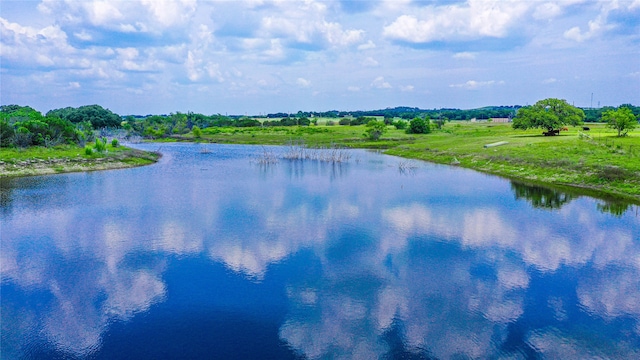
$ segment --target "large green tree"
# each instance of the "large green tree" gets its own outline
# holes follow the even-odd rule
[[[548,98],[537,102],[532,106],[520,108],[517,113],[517,116],[513,119],[512,128],[517,129],[541,128],[547,130],[546,135],[552,135],[557,134],[553,130],[558,130],[567,125],[576,126],[582,124],[585,117],[584,111],[569,104],[564,100],[552,98]]]
[[[628,132],[634,129],[638,125],[638,121],[636,117],[628,107],[621,107],[615,110],[608,110],[602,114],[602,121],[606,122],[608,127],[618,130],[618,137],[626,136]]]

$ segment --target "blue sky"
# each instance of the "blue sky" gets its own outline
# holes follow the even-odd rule
[[[259,114],[279,112],[374,109],[398,106],[472,108],[490,105],[527,105],[548,97],[562,98],[580,107],[594,105],[640,104],[640,0],[600,1],[487,0],[299,1],[162,1],[154,0],[104,1],[12,1],[0,0],[1,103],[28,105],[45,112],[53,108],[99,104],[121,114],[143,114],[193,111],[208,114]]]

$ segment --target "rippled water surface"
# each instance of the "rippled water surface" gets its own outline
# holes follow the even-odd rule
[[[412,358],[443,359],[456,358],[563,359],[604,358],[625,359],[640,358],[640,218],[637,207],[515,183],[466,170],[414,162],[363,151],[351,151],[349,161],[286,160],[265,164],[265,152],[280,157],[286,148],[187,144],[146,144],[139,147],[163,152],[164,158],[156,165],[132,169],[1,180],[1,359],[255,358],[260,359],[315,358]]]

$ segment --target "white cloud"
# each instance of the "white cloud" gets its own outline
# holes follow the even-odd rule
[[[556,83],[557,81],[557,79],[555,78],[549,78],[542,81],[543,84],[549,84]]]
[[[414,86],[412,85],[408,85],[404,86],[400,86],[400,90],[403,92],[412,92],[414,90]]]
[[[564,36],[566,39],[573,40],[577,42],[583,42],[598,36],[604,32],[612,29],[616,26],[608,24],[608,16],[611,11],[619,9],[620,4],[616,1],[611,2],[602,2],[600,13],[592,20],[588,21],[587,29],[583,31],[580,26],[575,26],[564,32]]]
[[[301,78],[297,78],[296,83],[299,87],[305,88],[309,88],[307,87],[311,86],[311,81],[308,80],[300,77]]]
[[[75,32],[73,35],[78,39],[82,41],[89,41],[93,40],[93,36],[84,30],[83,30],[79,32]]]
[[[497,81],[493,80],[485,81],[480,81],[470,80],[466,82],[459,84],[453,84],[449,85],[449,87],[454,88],[463,88],[469,90],[474,90],[479,88],[492,86],[497,85],[503,85],[506,83],[503,81]]]
[[[385,77],[379,76],[372,81],[371,86],[371,87],[381,89],[388,89],[392,88],[392,87],[389,82],[386,82],[384,78]]]
[[[462,40],[477,39],[485,37],[503,38],[509,34],[509,30],[523,17],[530,6],[529,2],[515,1],[491,2],[476,0],[471,0],[466,3],[446,6],[431,6],[418,15],[403,15],[399,17],[392,23],[384,28],[383,35],[389,39],[413,43],[427,43],[435,41]]]
[[[196,11],[197,1],[193,0],[158,1],[154,0],[126,1],[110,1],[98,0],[94,1],[52,0],[44,0],[37,6],[42,13],[56,15],[63,25],[85,26],[89,25],[101,29],[113,30],[124,33],[143,32],[161,33],[170,28],[187,26],[190,19]]]
[[[67,43],[67,34],[57,26],[49,26],[39,29],[10,22],[0,17],[0,29],[1,39],[0,54],[4,61],[8,61],[22,67],[34,67],[69,66],[71,61],[68,56],[76,51]]]
[[[363,50],[368,50],[376,48],[375,42],[374,44],[373,41],[369,40],[368,39],[367,43],[362,44],[358,46],[358,50],[365,51]]]
[[[362,89],[360,87],[354,86],[348,86],[347,89],[348,91],[353,92],[358,92]]]
[[[362,41],[364,30],[356,29],[344,29],[340,23],[325,20],[326,4],[312,1],[298,2],[289,2],[285,1],[272,3],[278,10],[262,18],[260,27],[256,32],[259,38],[281,39],[290,46],[307,45],[311,48],[325,48],[351,46]]]
[[[362,61],[362,65],[366,67],[376,67],[380,65],[378,61],[371,57],[367,57]]]
[[[560,5],[552,2],[548,2],[537,6],[533,14],[533,18],[537,20],[545,20],[554,18],[558,16],[562,13],[562,9]]]
[[[472,60],[476,59],[476,53],[470,52],[460,52],[453,55],[454,60],[455,59],[462,60]]]

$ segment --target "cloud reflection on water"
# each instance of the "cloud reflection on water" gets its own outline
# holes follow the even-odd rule
[[[397,350],[382,338],[397,330],[403,341],[401,352],[424,352],[439,359],[460,356],[479,358],[500,356],[513,326],[538,315],[526,306],[537,296],[548,296],[544,302],[555,320],[548,329],[531,328],[522,340],[541,353],[559,348],[556,343],[564,341],[573,355],[612,354],[601,348],[593,349],[554,327],[574,320],[571,310],[579,306],[587,310],[592,317],[605,319],[628,318],[639,336],[640,300],[640,221],[630,213],[614,218],[598,213],[595,201],[584,198],[565,203],[551,211],[531,209],[526,203],[504,196],[505,184],[502,180],[479,176],[472,186],[457,170],[438,167],[421,169],[408,178],[388,164],[393,158],[362,160],[337,173],[326,167],[282,163],[255,182],[256,169],[246,160],[220,164],[215,171],[173,170],[171,163],[148,170],[152,175],[141,180],[135,173],[124,186],[98,175],[74,175],[95,187],[88,195],[67,185],[69,199],[83,199],[79,205],[62,204],[49,208],[21,204],[20,198],[12,202],[20,211],[3,210],[3,237],[1,257],[2,284],[13,284],[28,292],[44,292],[47,312],[3,302],[3,319],[21,319],[22,339],[32,339],[37,328],[53,343],[73,355],[84,356],[99,349],[102,335],[114,321],[125,321],[170,296],[164,279],[169,257],[184,259],[204,255],[256,283],[265,280],[273,263],[282,263],[303,249],[311,251],[321,264],[319,272],[288,283],[289,312],[279,334],[293,349],[309,357],[376,358]],[[531,283],[569,269],[585,274],[574,283],[578,304],[558,294],[536,294]],[[633,355],[633,346],[620,342],[608,344],[616,354]],[[448,188],[436,189],[426,185],[445,178]],[[160,254],[140,262],[137,254]],[[229,182],[230,173],[240,177]]]

